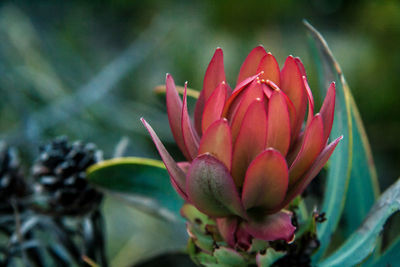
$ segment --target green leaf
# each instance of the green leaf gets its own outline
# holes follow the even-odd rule
[[[352,168],[351,173],[344,211],[345,227],[345,235],[348,236],[358,228],[379,195],[379,185],[370,147],[368,140],[359,112],[352,96],[350,96],[351,113],[352,117],[353,133],[353,139]],[[342,85],[347,88],[347,84]]]
[[[391,244],[389,248],[387,248],[383,254],[377,259],[372,263],[372,266],[380,267],[381,266],[400,266],[400,253],[399,255],[400,247],[400,237],[399,237]]]
[[[190,97],[194,99],[198,99],[200,92],[194,89],[188,88],[187,89],[187,96]],[[166,86],[164,85],[159,85],[154,88],[154,92],[158,95],[165,95],[166,93]],[[176,86],[176,88],[179,94],[182,95],[183,95],[184,89],[184,87],[180,86]]]
[[[264,254],[258,254],[257,257],[257,266],[260,267],[268,267],[270,266],[285,255],[286,254],[285,252],[277,251],[276,251],[272,248],[268,248]]]
[[[141,211],[135,207],[124,203],[110,195],[106,195],[103,201],[102,211],[105,221],[106,244],[109,262],[109,266],[134,266],[138,263],[161,254],[168,253],[173,253],[183,250],[187,243],[187,236],[186,229],[184,224],[163,220]]]
[[[351,137],[348,147],[350,162],[347,167],[347,174],[350,167],[350,176],[341,176],[342,181],[330,181],[329,178],[338,179],[331,174],[328,179],[327,189],[331,184],[338,183],[345,184],[348,178],[348,187],[345,191],[345,195],[340,206],[344,208],[344,233],[346,237],[356,230],[360,225],[375,201],[379,195],[379,186],[376,172],[370,147],[361,117],[349,87],[345,80],[339,65],[333,57],[325,41],[319,33],[310,25],[306,24],[313,38],[314,46],[319,53],[325,55],[323,62],[319,61],[318,63],[320,75],[321,89],[324,90],[332,80],[336,80],[337,96],[336,107],[346,110],[348,130],[344,126],[342,134],[346,137],[346,135]],[[320,235],[328,236],[334,231],[340,218],[340,208],[336,215],[339,215],[331,225],[331,227],[327,226],[325,231],[321,232],[324,226],[320,226]],[[328,207],[327,202],[335,198],[343,197],[343,195],[334,195],[338,192],[326,190],[330,193],[326,200],[326,204],[322,207]],[[320,257],[324,252],[324,245],[319,253]],[[341,123],[335,119],[334,124]],[[344,150],[345,141],[341,148]],[[329,220],[333,220],[327,213]],[[348,117],[350,111],[351,121]],[[335,137],[335,135],[330,136]]]
[[[175,191],[170,183],[169,175],[161,161],[151,159],[131,157],[125,158],[116,158],[98,163],[90,167],[87,172],[87,176],[90,182],[107,193],[121,199],[129,202],[139,209],[168,221],[175,221],[181,219],[179,211],[184,202]]]
[[[361,262],[369,256],[374,250],[377,244],[377,240],[382,230],[387,219],[394,213],[400,210],[400,179],[387,189],[373,206],[364,222],[358,230],[352,234],[342,246],[319,264],[319,266],[352,266]]]
[[[344,87],[345,81],[341,71],[331,52],[322,36],[309,24],[305,22],[310,36],[313,55],[315,59],[320,74],[321,90],[325,90],[322,94],[324,96],[330,82],[336,81],[336,102],[334,119],[332,131],[330,136],[333,138],[343,135],[344,137],[333,153],[330,159],[323,201],[321,210],[326,213],[327,221],[318,225],[318,236],[321,243],[321,246],[313,260],[319,260],[324,254],[330,242],[331,237],[337,226],[343,211],[350,176],[352,159],[353,145],[352,123],[350,109],[350,92]]]
[[[220,247],[220,248],[215,249],[213,254],[215,258],[216,257],[218,264],[223,265],[235,267],[246,267],[247,263],[243,256],[241,255],[233,249],[224,247]]]

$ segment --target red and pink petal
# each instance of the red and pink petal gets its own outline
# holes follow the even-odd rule
[[[222,82],[214,91],[209,98],[205,104],[204,110],[202,118],[202,133],[204,133],[210,125],[221,118],[227,96],[227,86],[225,82]]]
[[[271,96],[269,100],[268,107],[268,111],[267,136],[266,147],[273,147],[279,151],[285,156],[289,149],[291,137],[290,124],[290,116],[285,98],[283,94],[279,91],[275,91]]]
[[[297,136],[300,131],[304,118],[306,112],[307,104],[307,99],[303,83],[302,75],[300,70],[295,60],[291,55],[286,60],[281,72],[281,88],[291,101],[295,107],[296,113],[296,117],[294,127],[292,130],[292,136]],[[292,142],[294,141],[292,138]]]
[[[324,130],[324,140],[327,141],[331,131],[333,123],[335,104],[335,98],[336,92],[335,87],[335,83],[331,83],[330,87],[328,89],[327,94],[324,101],[320,111],[321,117],[322,115]]]
[[[183,99],[183,105],[181,119],[182,137],[187,151],[189,155],[189,160],[190,160],[194,159],[197,155],[199,144],[199,138],[193,127],[188,113],[187,102],[187,83],[185,83]]]
[[[224,65],[223,52],[221,48],[217,48],[210,62],[206,71],[203,83],[203,88],[198,99],[196,103],[194,114],[195,126],[197,134],[201,135],[201,120],[204,108],[206,102],[213,92],[221,82],[226,81],[226,78],[224,69]]]
[[[166,78],[166,102],[168,118],[171,130],[174,138],[178,146],[186,158],[191,159],[187,151],[183,140],[182,133],[181,123],[182,119],[182,101],[179,96],[173,79],[171,75],[167,73]]]
[[[189,200],[198,209],[209,216],[216,217],[223,217],[233,215],[237,215],[242,217],[246,217],[237,189],[227,168],[223,163],[210,154],[203,154],[194,159],[187,175],[186,190]]]
[[[144,118],[140,118],[143,124],[149,133],[163,161],[170,176],[171,182],[174,188],[183,199],[187,201],[188,200],[186,192],[186,178],[185,174],[181,168],[177,164],[170,155],[150,125],[146,122]]]
[[[243,64],[242,65],[238,76],[237,83],[238,84],[247,78],[256,74],[257,73],[257,69],[263,57],[267,54],[263,46],[258,46],[252,50],[246,58]]]
[[[236,239],[235,235],[238,225],[238,218],[235,216],[229,216],[231,217],[217,218],[216,221],[219,233],[225,241],[230,247],[234,247],[236,243]]]
[[[284,240],[287,242],[293,241],[294,236],[294,232],[296,228],[292,225],[291,220],[292,215],[291,212],[282,210],[282,211],[272,214],[264,216],[261,220],[251,220],[247,222],[244,226],[247,232],[250,233],[254,237],[266,241]]]
[[[212,124],[205,132],[201,139],[198,154],[210,153],[211,154],[223,163],[224,163],[228,170],[231,170],[232,154],[232,144],[231,133],[229,125],[226,119],[220,119]]]
[[[255,99],[248,109],[245,115],[236,141],[234,145],[232,163],[232,176],[238,188],[242,186],[247,168],[252,160],[262,151],[264,150],[266,140],[267,128],[267,117],[263,101]]]
[[[246,210],[253,208],[260,208],[267,213],[272,210],[284,200],[288,186],[288,168],[285,159],[279,151],[269,148],[261,153],[252,161],[247,170],[243,186],[242,197],[242,202]]]
[[[256,73],[260,73],[261,71],[264,72],[259,75],[260,79],[269,80],[271,81],[279,87],[280,87],[280,70],[279,65],[277,61],[274,56],[270,53],[267,53],[261,60],[256,72]]]
[[[289,184],[291,185],[298,181],[298,180],[308,169],[312,164],[316,158],[320,153],[325,145],[323,138],[323,125],[322,118],[318,113],[313,119],[310,124],[306,129],[301,148],[294,161],[290,167],[289,172]]]
[[[284,201],[281,204],[276,210],[277,211],[289,204],[293,199],[304,191],[311,181],[315,178],[322,168],[326,163],[332,154],[337,145],[343,137],[343,135],[332,142],[327,146],[323,150],[318,156],[312,165],[306,173],[294,184],[290,186],[287,194]]]

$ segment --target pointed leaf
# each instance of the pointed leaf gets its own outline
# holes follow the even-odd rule
[[[257,72],[258,67],[263,57],[267,54],[263,46],[258,46],[252,50],[246,58],[243,64],[242,65],[238,76],[237,83],[238,84],[247,78],[256,74]]]
[[[314,261],[322,258],[341,217],[345,202],[351,170],[353,155],[353,129],[351,118],[351,112],[349,103],[350,93],[344,85],[344,78],[338,64],[335,60],[324,39],[311,25],[305,22],[310,38],[313,55],[321,77],[320,82],[324,91],[333,80],[336,84],[336,98],[334,119],[330,137],[334,137],[344,135],[344,138],[339,146],[332,155],[329,168],[327,174],[324,197],[321,210],[323,210],[330,219],[324,223],[318,225],[318,236],[321,242],[321,246],[317,253],[313,256]],[[326,93],[322,91],[322,96]]]
[[[280,151],[282,155],[286,155],[289,149],[291,132],[290,131],[290,117],[287,104],[285,99],[283,95],[280,91],[277,91],[272,94],[268,104],[268,113],[267,132],[267,136],[266,147],[272,147]]]
[[[151,211],[148,213],[158,214],[165,219],[168,218],[163,210],[168,209],[169,214],[174,214],[175,220],[180,218],[179,210],[183,201],[174,191],[170,184],[168,173],[164,165],[161,161],[151,159],[131,157],[125,158],[116,158],[104,161],[91,166],[87,171],[87,180],[98,187],[107,191],[123,193],[135,196],[141,196],[147,199],[151,198],[152,201],[147,201],[146,209]]]
[[[244,216],[242,204],[240,200],[239,195],[231,176],[225,165],[210,154],[204,154],[199,156],[193,161],[187,177],[187,181],[186,188],[189,199],[189,201],[201,211],[208,215],[218,217],[222,217],[235,214],[240,216]]]
[[[273,214],[265,216],[260,220],[255,221],[253,220],[248,221],[244,226],[246,230],[253,236],[258,239],[267,241],[282,240],[289,242],[293,240],[296,227],[293,226],[291,222],[291,212],[285,211],[280,211],[280,212]]]
[[[275,58],[272,54],[268,52],[261,60],[261,61],[256,72],[257,73],[263,72],[259,77],[260,79],[269,80],[271,81],[279,87],[280,87],[280,70],[279,65]]]
[[[231,170],[232,152],[232,144],[230,128],[226,119],[220,119],[212,124],[207,130],[204,134],[201,140],[199,148],[199,155],[206,153],[210,153],[211,154],[223,163],[224,163],[228,170]]]
[[[400,238],[398,237],[384,252],[380,257],[373,262],[372,266],[378,267],[383,266],[391,266],[389,265],[395,266],[399,266],[400,264],[400,259],[399,255],[400,247]]]
[[[225,102],[227,97],[227,85],[223,81],[214,91],[211,95],[208,100],[205,104],[204,110],[202,118],[202,133],[204,133],[211,124],[220,119],[223,111]]]
[[[185,88],[183,98],[183,104],[181,121],[182,135],[185,146],[189,156],[189,160],[194,159],[197,155],[199,144],[199,138],[193,127],[188,113],[187,102],[187,83],[185,83]]]
[[[182,102],[176,89],[174,81],[171,75],[167,73],[166,78],[166,101],[168,118],[171,130],[174,138],[178,146],[186,158],[190,160],[190,157],[187,150],[183,140],[181,124],[182,118]]]
[[[260,152],[264,150],[266,140],[267,122],[267,118],[263,102],[259,100],[255,100],[250,106],[244,117],[242,125],[236,141],[234,145],[232,163],[232,175],[236,185],[240,188],[242,186],[246,171],[250,163]]]
[[[187,198],[185,191],[186,185],[186,178],[184,172],[179,168],[177,164],[170,155],[150,125],[146,122],[144,118],[140,118],[143,124],[149,133],[167,169],[171,179],[171,182],[176,191],[186,200]]]
[[[344,220],[346,223],[345,234],[349,235],[354,232],[363,220],[379,195],[379,185],[376,171],[368,139],[359,113],[353,99],[351,98],[352,123],[353,127],[353,156],[351,174],[348,191],[346,197],[347,200],[344,209]]]
[[[270,148],[259,154],[253,161],[252,161],[247,170],[243,186],[242,199],[243,204],[246,210],[253,208],[260,208],[264,211],[272,210],[284,200],[288,185],[288,168],[285,159],[279,151]]]
[[[400,210],[400,179],[384,192],[371,209],[361,227],[348,238],[344,244],[327,258],[320,263],[319,266],[354,266],[361,262],[371,254],[376,246],[377,240],[383,229],[385,222],[391,215]]]

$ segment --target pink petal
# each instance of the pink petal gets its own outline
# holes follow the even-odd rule
[[[190,160],[194,159],[197,155],[197,153],[199,145],[199,138],[194,130],[188,113],[187,102],[187,83],[185,83],[183,99],[182,117],[181,121],[182,135],[184,143],[189,155],[189,160]]]
[[[202,118],[202,133],[204,133],[210,125],[221,118],[222,113],[227,95],[227,85],[223,81],[214,91],[209,98],[205,105]]]
[[[303,192],[309,184],[320,171],[329,159],[340,140],[344,137],[342,136],[335,140],[323,149],[307,172],[298,181],[298,182],[289,187],[289,189],[284,201],[275,209],[277,211],[289,204],[295,197]]]
[[[303,76],[303,82],[304,86],[306,89],[308,104],[308,113],[306,127],[310,124],[314,115],[314,102],[310,87],[309,86],[307,80],[305,76]]]
[[[220,234],[225,241],[230,247],[234,247],[236,242],[235,237],[235,233],[238,226],[238,221],[237,217],[233,216],[229,216],[231,217],[220,218],[216,219],[218,230]]]
[[[238,84],[247,78],[256,74],[257,73],[257,69],[260,63],[262,58],[267,54],[265,50],[262,46],[258,46],[252,50],[247,57],[242,65],[238,76],[237,83]]]
[[[295,60],[291,55],[286,60],[281,72],[281,88],[288,97],[292,102],[295,108],[297,117],[296,118],[294,127],[292,130],[292,136],[296,137],[300,131],[304,118],[306,111],[307,105],[307,101],[301,73],[297,64]],[[292,138],[292,143],[294,140]]]
[[[199,97],[196,102],[194,113],[194,126],[197,133],[200,137],[202,134],[202,120],[203,112],[205,104],[205,100],[204,93],[205,92],[201,91]]]
[[[265,216],[260,220],[253,220],[249,221],[244,225],[247,232],[256,238],[266,241],[284,240],[288,242],[292,241],[294,237],[294,232],[296,228],[292,225],[291,220],[292,212],[284,211],[280,211],[280,212],[273,214]]]
[[[323,148],[326,142],[323,139],[323,126],[322,117],[317,113],[306,130],[301,148],[296,158],[290,167],[289,172],[289,184],[291,185],[295,183],[308,169],[312,164]]]
[[[241,250],[248,251],[250,248],[252,244],[252,240],[253,238],[244,227],[243,223],[239,225],[235,234],[236,238],[236,248]]]
[[[187,176],[186,191],[190,202],[194,205],[201,211],[209,216],[218,217],[222,217],[232,215],[246,216],[237,190],[228,169],[226,168],[224,164],[210,154],[202,154],[193,160]]]
[[[190,163],[190,162],[185,161],[183,162],[177,162],[178,167],[186,174],[187,173],[189,169],[191,164]]]
[[[231,133],[229,125],[226,119],[220,119],[212,124],[207,130],[204,134],[200,142],[199,150],[198,154],[210,153],[211,154],[223,163],[224,163],[228,170],[231,170],[232,152],[232,146]]]
[[[166,101],[168,118],[171,130],[175,140],[178,146],[186,158],[191,159],[187,151],[183,140],[182,133],[181,123],[182,117],[182,102],[176,89],[174,81],[171,75],[167,73],[166,78]]]
[[[303,80],[307,86],[305,88],[310,99],[312,106],[314,106],[314,101],[312,93],[310,87],[308,86],[308,82],[306,72],[303,64],[300,59],[301,58],[296,57],[295,60],[296,63],[301,73]]]
[[[334,117],[335,101],[335,96],[336,92],[335,87],[335,83],[333,82],[328,89],[327,94],[324,101],[320,111],[321,117],[322,115],[324,130],[324,140],[327,140],[330,134],[332,127]]]
[[[270,147],[261,153],[252,161],[247,170],[243,186],[242,199],[243,204],[246,210],[253,208],[261,208],[263,212],[267,213],[269,211],[273,209],[284,200],[288,185],[288,168],[285,159],[280,152]]]
[[[203,83],[203,88],[201,92],[198,100],[197,100],[194,113],[196,130],[199,135],[201,134],[201,120],[203,112],[204,106],[206,102],[213,92],[222,81],[226,81],[224,67],[223,52],[221,48],[217,48],[210,62],[206,71]]]
[[[292,102],[289,98],[276,84],[269,80],[267,80],[266,83],[265,87],[263,87],[264,93],[267,97],[269,99],[274,91],[279,91],[285,99],[289,113],[290,121],[290,128],[293,129],[295,128],[296,122],[297,117],[295,108]],[[265,88],[268,88],[266,91]]]
[[[237,136],[241,127],[243,119],[250,105],[257,99],[263,99],[263,91],[260,83],[254,82],[247,88],[247,89],[244,93],[244,95],[233,115],[232,114],[231,124],[232,140],[235,142]]]
[[[271,81],[279,87],[280,87],[280,70],[279,65],[275,58],[271,53],[267,53],[261,60],[261,61],[257,69],[256,74],[262,71],[264,72],[260,75],[260,79],[269,80]]]
[[[258,78],[259,74],[258,74],[244,80],[239,84],[237,85],[232,94],[228,99],[225,104],[225,105],[222,116],[228,118],[229,113],[231,113],[230,110],[232,110],[232,106],[236,103],[241,102],[236,100],[244,95],[242,94],[245,90],[247,88]]]
[[[146,122],[144,118],[140,118],[143,124],[149,133],[163,161],[170,176],[171,182],[174,188],[183,199],[187,201],[188,199],[186,193],[186,182],[185,173],[179,168],[177,164],[170,155],[150,125]]]
[[[290,117],[286,101],[284,96],[280,91],[276,91],[271,95],[270,100],[269,98],[268,109],[267,138],[266,147],[272,147],[280,151],[282,155],[286,155],[288,151],[290,144],[290,138],[291,134],[290,129]]]
[[[221,82],[226,81],[224,66],[223,52],[221,48],[217,48],[210,62],[206,71],[203,83],[203,88],[205,99],[206,101],[210,97],[212,93],[217,87]]]
[[[260,152],[264,150],[266,140],[267,128],[267,118],[263,102],[255,99],[248,109],[244,117],[237,140],[236,140],[233,151],[232,166],[232,175],[236,185],[240,188],[242,186],[246,171],[250,163]]]

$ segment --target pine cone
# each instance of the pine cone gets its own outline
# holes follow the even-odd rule
[[[0,201],[3,203],[7,202],[11,197],[22,197],[26,192],[26,185],[20,168],[19,161],[17,154],[14,148],[8,147],[4,142],[0,142]]]
[[[54,215],[83,215],[97,208],[102,198],[102,194],[93,188],[86,180],[86,169],[90,166],[102,160],[102,154],[93,143],[84,144],[78,141],[70,144],[66,137],[58,137],[50,143],[41,147],[39,157],[33,168],[33,176],[35,180],[35,192],[45,198],[45,210]]]

